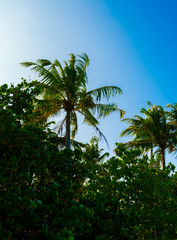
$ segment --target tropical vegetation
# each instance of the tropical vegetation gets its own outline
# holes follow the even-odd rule
[[[20,63],[26,67],[30,67],[41,79],[41,97],[38,101],[38,106],[40,110],[48,116],[53,116],[59,114],[63,110],[65,111],[65,115],[61,122],[58,132],[62,132],[64,123],[66,122],[66,147],[70,149],[70,136],[73,140],[78,129],[77,117],[76,113],[78,113],[84,117],[84,122],[94,127],[105,140],[106,139],[99,129],[98,126],[99,123],[97,119],[98,118],[105,117],[115,111],[119,111],[122,118],[124,111],[118,108],[117,104],[114,103],[110,104],[100,103],[101,99],[104,98],[108,100],[111,96],[115,96],[118,94],[122,94],[122,90],[116,86],[106,86],[102,87],[92,90],[88,91],[86,86],[87,82],[87,77],[86,70],[89,63],[89,57],[85,54],[77,56],[73,54],[69,54],[71,55],[70,60],[64,62],[64,67],[62,67],[61,63],[56,59],[53,64],[51,61],[43,59],[38,59],[36,63],[30,62],[26,62]],[[93,117],[96,112],[98,116],[97,118]],[[70,135],[70,126],[72,126],[72,130]]]
[[[153,240],[172,240],[177,239],[177,173],[173,164],[166,164],[163,158],[162,143],[165,151],[176,152],[177,104],[170,104],[166,110],[160,106],[149,104],[149,108],[140,110],[144,117],[136,115],[133,119],[123,119],[131,125],[122,133],[131,135],[135,138],[127,143],[115,143],[114,157],[100,149],[99,137],[93,137],[89,143],[80,143],[74,142],[75,148],[69,149],[69,147],[61,148],[61,139],[55,131],[51,129],[49,117],[63,109],[59,93],[55,93],[55,88],[44,79],[45,71],[56,73],[53,66],[49,64],[45,66],[44,61],[41,70],[42,81],[36,81],[28,82],[24,80],[16,86],[4,84],[0,88],[0,218],[0,238],[6,240],[31,240],[35,239],[68,240]],[[93,115],[97,112],[102,117],[106,116],[106,109],[109,115],[113,110],[105,108],[109,103],[101,109],[100,96],[107,97],[116,94],[116,89],[112,92],[102,90],[94,90],[91,94],[80,86],[78,90],[78,102],[85,98],[85,102],[79,106],[81,110],[87,112],[86,107],[94,118],[98,121]],[[75,122],[72,118],[73,111],[79,110],[77,103],[73,103],[74,108],[71,112],[71,127]],[[65,64],[66,73],[70,68],[71,62]],[[78,58],[75,66],[85,60]],[[90,101],[99,107],[91,108]],[[159,160],[163,163],[163,167],[158,164]],[[152,153],[148,158],[147,150]],[[65,94],[65,90],[61,88],[61,93]],[[57,82],[56,91],[58,92],[59,86]],[[40,69],[38,63],[34,67]],[[63,113],[67,114],[65,107]],[[67,160],[71,158],[72,164]]]
[[[121,136],[129,135],[134,137],[134,139],[126,144],[127,146],[134,147],[139,147],[146,151],[151,149],[151,155],[153,152],[153,148],[156,148],[155,153],[160,154],[163,168],[165,167],[165,151],[174,152],[177,137],[177,133],[175,123],[174,116],[172,112],[170,113],[164,110],[162,106],[153,105],[148,101],[149,109],[142,108],[140,112],[145,115],[145,119],[141,116],[135,115],[134,118],[126,118],[122,120],[126,122],[130,125],[121,133]]]

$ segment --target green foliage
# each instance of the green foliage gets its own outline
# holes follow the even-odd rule
[[[2,239],[64,239],[59,235],[64,236],[67,234],[65,229],[67,225],[62,221],[67,215],[69,220],[72,215],[68,209],[73,208],[72,202],[75,197],[75,193],[80,186],[82,170],[78,163],[81,155],[79,151],[72,153],[69,151],[58,151],[58,143],[56,134],[48,130],[47,131],[38,123],[26,123],[33,114],[33,97],[29,91],[23,90],[18,84],[19,95],[22,100],[18,109],[18,101],[12,102],[13,98],[13,86],[9,87],[2,85],[1,97],[0,120],[0,194],[0,210],[1,214],[0,225],[0,235]],[[72,159],[72,165],[68,163],[68,158]],[[71,175],[75,183],[72,187]],[[30,113],[26,111],[26,107],[31,109]],[[71,233],[68,238],[72,239]],[[25,106],[28,102],[30,106]]]
[[[59,152],[58,143],[58,138],[55,133],[43,127],[43,121],[28,121],[36,118],[35,103],[36,89],[34,85],[28,88],[11,86],[3,85],[0,89],[0,212],[0,239],[17,240],[49,239],[54,240],[93,240],[118,240],[167,239],[172,240],[177,238],[177,175],[171,163],[163,171],[156,163],[156,159],[143,156],[140,150],[127,150],[124,144],[116,144],[115,152],[116,156],[111,158],[104,163],[100,162],[101,152],[98,147],[98,139],[92,139],[91,143],[87,144],[84,152],[80,149],[73,151],[66,149]],[[18,90],[18,99],[14,93],[14,89]]]
[[[38,95],[41,93],[41,87],[39,83],[40,82],[34,81],[28,83],[24,78],[21,83],[16,86],[15,87],[12,83],[10,87],[9,88],[7,84],[0,86],[0,109],[8,111],[14,116],[15,120],[19,120],[20,122],[24,124],[28,124],[34,122],[45,125],[47,121],[47,116],[46,114],[42,114],[37,107],[37,103],[38,101],[36,97]]]
[[[101,166],[99,164],[88,177],[86,190],[85,188],[86,199],[84,199],[86,203],[90,202],[90,206],[94,213],[95,218],[94,227],[94,232],[104,239],[176,239],[177,207],[177,197],[174,182],[176,182],[177,177],[176,172],[173,176],[174,166],[170,164],[165,170],[157,169],[150,167],[150,162],[146,156],[140,157],[141,151],[139,150],[127,150],[123,144],[117,144],[115,151],[117,156],[113,157]]]

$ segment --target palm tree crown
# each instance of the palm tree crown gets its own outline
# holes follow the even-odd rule
[[[44,112],[48,114],[48,116],[53,116],[57,114],[63,110],[65,111],[65,116],[59,128],[59,132],[61,131],[65,122],[66,122],[66,147],[70,149],[70,134],[72,139],[74,138],[77,132],[78,128],[77,117],[76,113],[78,113],[84,117],[84,122],[94,127],[105,140],[107,139],[104,136],[100,131],[98,127],[99,122],[94,116],[97,112],[98,118],[109,116],[108,115],[115,111],[119,111],[122,118],[124,111],[118,108],[115,103],[109,104],[111,103],[105,104],[100,103],[101,99],[104,98],[108,100],[111,96],[115,96],[118,94],[123,94],[120,88],[116,86],[106,86],[89,91],[87,91],[86,85],[88,80],[87,77],[86,70],[89,63],[89,59],[86,54],[78,55],[70,54],[70,60],[64,62],[64,68],[57,59],[53,63],[48,60],[43,59],[39,59],[36,63],[32,62],[26,62],[20,63],[26,67],[30,67],[41,79],[42,96],[38,102],[40,108]],[[70,126],[72,126],[71,133],[70,132]]]

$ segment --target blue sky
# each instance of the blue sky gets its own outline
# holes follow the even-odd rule
[[[18,64],[23,61],[35,61],[39,58],[45,58],[53,61],[56,58],[61,62],[68,59],[71,52],[76,54],[87,53],[90,59],[90,65],[88,69],[89,89],[100,87],[106,85],[117,85],[122,89],[124,94],[115,98],[111,101],[118,103],[118,106],[126,111],[126,117],[131,117],[136,114],[139,114],[140,107],[146,107],[146,101],[150,101],[154,104],[162,105],[163,107],[167,104],[176,102],[177,72],[176,63],[177,57],[177,38],[176,27],[177,19],[176,12],[177,4],[176,0],[95,0],[49,0],[0,0],[0,52],[1,56],[0,61],[0,84],[13,82],[16,83],[20,82],[21,77],[34,79],[35,77],[29,69],[25,69]],[[107,138],[110,145],[110,153],[114,148],[114,143],[118,141],[127,141],[119,137],[121,131],[126,127],[125,123],[120,122],[119,114],[115,113],[113,115],[100,121],[100,128]],[[93,128],[81,125],[76,139],[87,143],[94,133]],[[103,141],[101,146],[106,147]],[[177,162],[173,157],[173,163]]]

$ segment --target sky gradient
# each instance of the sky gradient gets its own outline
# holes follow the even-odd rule
[[[176,103],[177,71],[176,65],[177,55],[177,34],[176,29],[177,17],[176,13],[177,5],[177,0],[171,0],[92,0],[86,1],[80,0],[0,0],[0,75],[0,84],[13,82],[15,84],[21,81],[21,77],[32,80],[36,78],[28,69],[24,69],[19,63],[25,61],[35,61],[40,58],[45,58],[52,61],[57,58],[61,62],[69,59],[69,53],[80,54],[86,52],[90,59],[90,65],[87,72],[89,81],[88,90],[106,85],[115,85],[120,87],[123,91],[123,95],[111,100],[119,104],[118,106],[126,111],[126,117],[133,117],[133,115],[139,114],[140,109],[147,106],[145,101],[150,101],[154,104],[165,106],[167,103]],[[128,140],[120,138],[120,133],[127,125],[121,122],[118,113],[114,113],[109,117],[100,121],[100,128],[109,142],[111,155],[114,148],[114,143]],[[94,130],[90,127],[81,124],[76,140],[84,142],[88,142],[94,134]],[[168,162],[171,158],[173,162],[176,166],[177,160],[168,156]],[[107,150],[104,141],[101,145]]]

